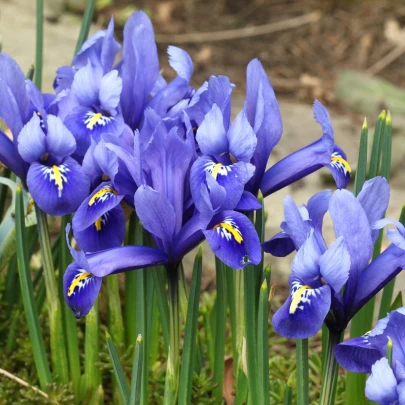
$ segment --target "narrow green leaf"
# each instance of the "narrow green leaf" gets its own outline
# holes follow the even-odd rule
[[[125,374],[122,367],[114,342],[110,334],[106,331],[106,336],[107,346],[113,367],[114,373],[123,403],[126,405],[128,404],[130,397],[130,391],[127,383]]]
[[[2,221],[4,213],[5,205],[6,203],[9,190],[8,186],[3,184],[0,184],[0,222]],[[3,169],[2,176],[0,177],[4,178],[9,179],[11,173],[9,169]]]
[[[230,321],[231,327],[231,335],[232,345],[233,359],[237,365],[238,359],[237,336],[237,330],[236,307],[235,291],[234,280],[234,270],[226,265],[225,267],[225,272],[227,291],[227,300],[229,308]]]
[[[33,64],[32,64],[26,74],[26,79],[30,80],[32,81],[34,77],[35,72],[35,68]]]
[[[258,341],[257,345],[258,349],[258,389],[259,403],[263,405],[269,405],[270,401],[269,365],[269,346],[268,339],[269,335],[268,331],[269,321],[268,287],[266,279],[265,278],[262,284],[260,292],[258,315]]]
[[[402,291],[400,291],[397,295],[389,309],[388,312],[391,312],[396,310],[402,307],[403,307],[403,302]]]
[[[133,364],[131,386],[131,393],[130,398],[129,405],[139,405],[141,402],[141,395],[142,379],[143,357],[144,359],[143,352],[144,350],[142,337],[143,336],[139,335],[136,341],[135,351]]]
[[[298,339],[296,342],[297,368],[297,405],[309,405],[309,380],[308,351],[308,339]]]
[[[91,24],[93,18],[96,0],[87,0],[86,7],[85,9],[83,18],[80,33],[77,42],[75,50],[75,55],[78,53],[83,44],[86,40],[88,36]]]
[[[245,332],[246,340],[247,362],[247,372],[249,391],[249,398],[252,404],[258,404],[258,388],[257,361],[256,316],[256,310],[255,299],[251,299],[255,296],[255,274],[252,270],[252,266],[247,266],[243,269],[244,277],[244,296],[245,318]]]
[[[24,307],[30,339],[32,347],[34,360],[36,365],[40,387],[44,390],[51,381],[51,376],[47,359],[39,321],[34,300],[34,296],[31,278],[26,245],[25,226],[25,218],[23,204],[22,190],[21,185],[17,185],[16,194],[16,204],[15,208],[16,222],[17,246],[17,257],[21,290]]]
[[[240,367],[237,373],[237,383],[235,387],[236,392],[235,395],[235,400],[234,405],[243,405],[247,403],[248,391],[248,380],[244,372]]]
[[[293,390],[294,380],[293,375],[291,375],[288,380],[286,386],[284,394],[284,405],[290,405],[292,404],[292,400]]]
[[[368,127],[366,118],[365,117],[361,132],[360,144],[358,158],[358,162],[357,167],[354,184],[354,193],[357,197],[363,185],[366,180],[367,162],[368,135]]]
[[[265,221],[264,198],[260,190],[257,198],[262,207],[256,211],[255,224],[256,231],[259,237],[260,243],[263,243],[265,240]],[[255,265],[256,279],[256,299],[258,304],[263,277],[264,257],[264,252],[261,248],[261,260],[259,264]]]
[[[213,396],[217,403],[221,403],[223,390],[224,369],[225,347],[226,314],[226,295],[225,274],[224,265],[217,257],[215,258],[216,264],[216,288],[217,292],[216,299],[215,337],[214,354],[214,359],[213,380],[217,385],[213,392]]]
[[[369,179],[376,177],[378,173],[379,169],[379,164],[381,157],[381,142],[382,136],[384,129],[386,117],[386,112],[384,109],[380,114],[376,123],[371,154],[369,168]]]
[[[85,327],[84,370],[84,383],[87,390],[92,392],[96,391],[101,382],[101,374],[99,364],[100,343],[99,338],[100,338],[99,313],[99,298],[97,298],[92,309],[85,318]]]
[[[36,0],[36,48],[35,71],[35,83],[37,87],[41,90],[42,84],[42,75],[43,53],[43,0]]]
[[[391,166],[392,146],[392,122],[391,115],[390,111],[387,111],[386,119],[383,134],[382,158],[381,171],[381,175],[386,178],[389,183],[390,177]]]
[[[191,283],[186,322],[180,375],[179,398],[179,404],[183,404],[186,405],[190,403],[194,365],[196,343],[198,312],[202,271],[202,248],[200,247],[195,259],[194,263],[192,279]]]

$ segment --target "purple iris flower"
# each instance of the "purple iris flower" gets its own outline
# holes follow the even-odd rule
[[[335,355],[338,362],[345,368],[352,372],[371,373],[366,383],[366,394],[367,398],[380,404],[385,405],[389,405],[404,404],[405,398],[405,308],[403,307],[388,314],[386,318],[379,320],[377,324],[372,331],[358,338],[351,339],[338,345],[335,349]],[[392,358],[388,360],[385,356],[389,345],[392,349]]]
[[[388,220],[380,220],[387,208],[389,197],[389,186],[384,178],[378,177],[366,182],[357,198],[347,190],[336,190],[329,199],[328,210],[332,220],[337,239],[328,249],[320,231],[323,217],[325,213],[325,195],[318,194],[315,200],[319,206],[314,205],[314,199],[309,205],[311,209],[303,207],[299,209],[289,197],[285,201],[285,219],[283,223],[284,237],[272,240],[272,249],[277,250],[276,241],[283,243],[290,237],[290,242],[298,251],[292,265],[292,273],[289,279],[290,287],[290,294],[287,300],[273,317],[273,325],[278,334],[291,338],[306,338],[312,336],[321,328],[324,321],[331,330],[339,332],[343,331],[352,317],[360,310],[363,305],[397,275],[405,265],[405,230],[398,225],[399,230],[390,230],[388,235],[393,243],[370,263],[374,244],[378,236],[378,228],[392,222]]]
[[[329,115],[326,109],[320,102],[316,100],[313,106],[315,120],[322,126],[323,134],[320,139],[282,159],[265,172],[261,181],[260,188],[264,196],[267,196],[306,176],[323,167],[327,167],[331,172],[339,189],[346,187],[350,180],[350,174],[351,170],[343,150],[334,143],[334,135],[332,126]]]
[[[64,275],[64,293],[65,299],[68,305],[77,318],[87,315],[94,303],[97,297],[101,287],[103,277],[121,272],[163,264],[167,262],[167,255],[163,252],[157,249],[141,246],[128,246],[104,250],[94,254],[86,254],[82,251],[77,251],[70,247],[69,238],[70,224],[66,229],[66,235],[71,254],[76,261],[69,265]]]

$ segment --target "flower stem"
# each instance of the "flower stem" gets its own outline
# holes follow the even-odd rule
[[[170,340],[167,371],[166,375],[165,394],[165,405],[173,405],[177,403],[177,399],[179,383],[179,373],[180,337],[180,313],[179,290],[179,270],[178,265],[168,265],[167,270],[169,305]]]
[[[319,404],[322,405],[334,405],[335,401],[335,397],[337,382],[337,378],[338,374],[339,366],[334,355],[334,351],[337,344],[340,343],[342,337],[342,333],[330,331],[326,356],[324,365],[322,386]]]
[[[296,342],[297,366],[297,405],[309,405],[309,376],[308,353],[308,339],[298,339]]]
[[[35,83],[40,90],[42,85],[42,75],[43,53],[43,0],[37,0],[36,3],[36,49],[35,72]]]

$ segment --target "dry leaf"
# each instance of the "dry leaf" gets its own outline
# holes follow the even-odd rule
[[[233,405],[234,403],[235,398],[233,394],[234,392],[234,385],[235,381],[234,380],[233,359],[232,357],[228,357],[226,358],[225,359],[224,376],[223,387],[223,398],[225,399],[226,405]]]

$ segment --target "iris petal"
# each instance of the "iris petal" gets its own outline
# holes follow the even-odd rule
[[[245,215],[234,211],[224,211],[214,217],[207,230],[203,231],[212,250],[220,260],[229,266],[236,269],[240,269],[250,264],[258,264],[261,260],[261,249],[259,239],[252,223]]]
[[[69,157],[63,160],[61,164],[49,167],[37,162],[32,163],[28,172],[27,181],[28,188],[34,200],[43,211],[51,215],[64,215],[72,212],[76,210],[88,194],[90,185],[88,177],[83,171],[80,165]]]

